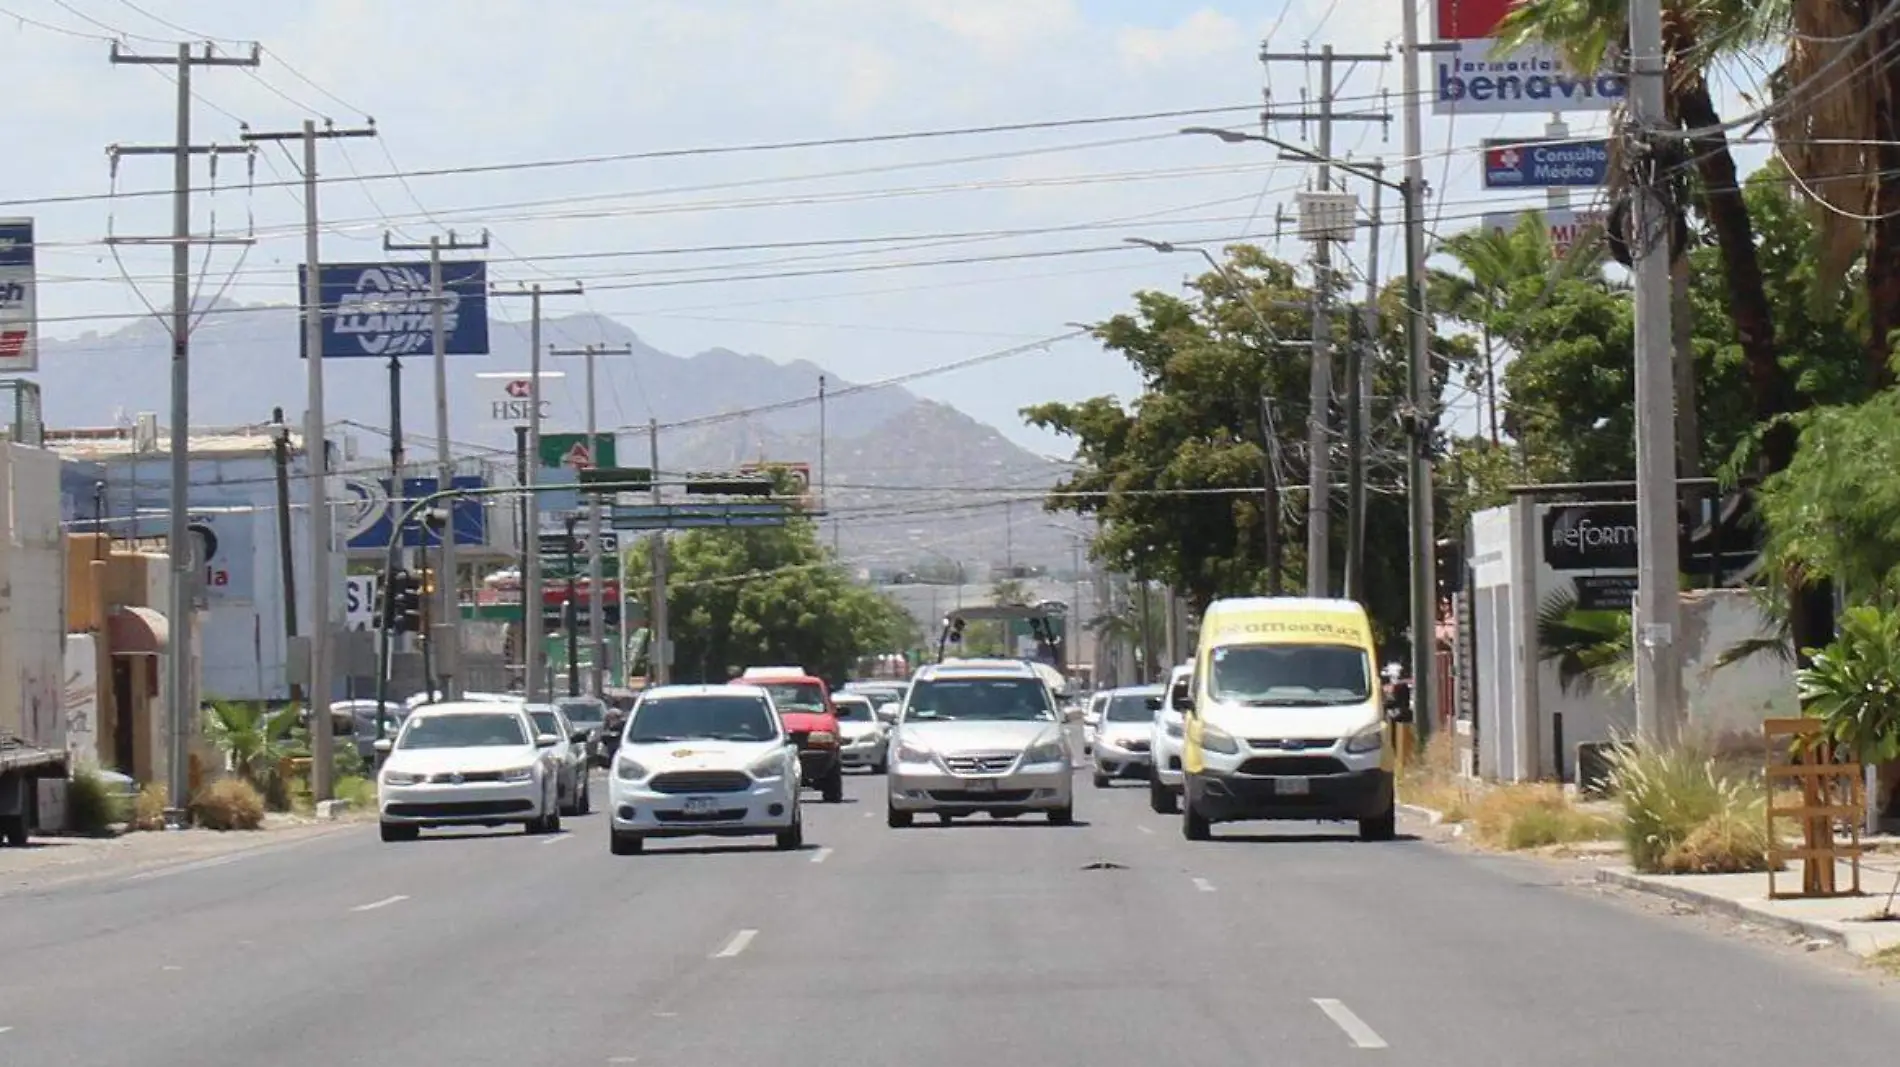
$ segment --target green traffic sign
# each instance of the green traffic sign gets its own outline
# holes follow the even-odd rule
[[[552,433],[541,435],[539,441],[539,464],[542,469],[612,468],[616,461],[616,437],[609,433],[595,433],[592,449],[588,448],[588,436],[584,433]]]

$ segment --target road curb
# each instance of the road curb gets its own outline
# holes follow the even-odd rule
[[[1675,901],[1757,925],[1769,926],[1814,940],[1821,940],[1838,947],[1852,949],[1847,932],[1832,924],[1781,915],[1756,908],[1746,903],[1680,885],[1655,882],[1634,873],[1610,868],[1599,868],[1596,872],[1596,882]]]

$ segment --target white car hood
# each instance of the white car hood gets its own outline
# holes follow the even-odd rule
[[[906,721],[899,726],[900,737],[941,754],[988,751],[1003,752],[1018,752],[1039,740],[1059,737],[1060,725],[1049,721],[1024,722],[1020,721]]]
[[[1369,701],[1350,705],[1288,706],[1257,707],[1228,704],[1210,705],[1206,712],[1207,722],[1241,739],[1269,739],[1330,740],[1348,737],[1383,722],[1379,709]]]
[[[641,744],[623,744],[620,750],[621,755],[638,763],[652,774],[672,771],[745,770],[761,758],[786,747],[783,742],[735,742],[706,740]]]
[[[840,723],[840,729],[844,738],[848,740],[856,740],[873,736],[879,731],[879,724],[873,722],[845,721]]]
[[[1145,741],[1150,738],[1152,731],[1152,723],[1147,721],[1135,722],[1116,721],[1111,723],[1104,723],[1097,726],[1096,736],[1098,740],[1110,743],[1124,743],[1130,741]]]
[[[533,765],[539,762],[539,750],[531,746],[510,745],[406,750],[400,749],[392,752],[385,765],[385,770],[410,774],[432,774],[459,771],[464,773],[502,771]]]

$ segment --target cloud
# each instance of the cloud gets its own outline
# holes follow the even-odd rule
[[[1125,64],[1136,67],[1166,67],[1218,55],[1228,54],[1250,45],[1240,24],[1225,14],[1210,8],[1201,8],[1170,28],[1128,27],[1117,33],[1116,47]]]
[[[1012,58],[1052,37],[1075,31],[1082,22],[1071,0],[914,0],[910,8],[925,21],[972,44],[989,59]]]

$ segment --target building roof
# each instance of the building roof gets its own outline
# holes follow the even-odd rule
[[[151,446],[141,450],[134,427],[50,429],[45,430],[45,447],[72,459],[104,461],[135,456],[169,455],[170,443],[169,432],[161,428]],[[217,428],[193,431],[189,438],[189,454],[196,458],[234,458],[270,455],[274,441],[266,424]],[[304,436],[293,426],[287,436],[291,455],[301,455]]]

